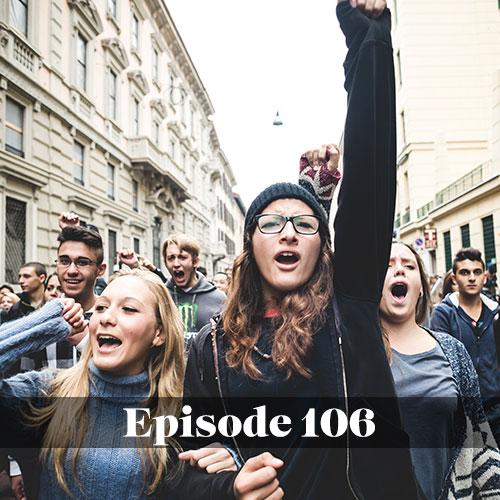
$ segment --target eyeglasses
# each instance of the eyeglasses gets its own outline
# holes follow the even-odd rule
[[[478,268],[471,271],[467,269],[460,269],[458,272],[459,275],[465,277],[471,275],[469,274],[474,274],[474,276],[480,276],[485,272],[481,269]]]
[[[97,264],[97,262],[84,257],[80,257],[74,260],[72,260],[67,257],[61,257],[55,260],[57,267],[68,268],[73,262],[77,268],[82,269],[90,267],[93,264]]]
[[[320,221],[319,217],[314,215],[297,215],[292,217],[275,214],[263,214],[255,216],[255,218],[259,231],[264,234],[278,234],[283,230],[288,221],[291,221],[296,232],[303,235],[314,235],[319,231]]]

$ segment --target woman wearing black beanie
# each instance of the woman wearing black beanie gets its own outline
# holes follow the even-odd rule
[[[267,450],[285,463],[276,471],[281,491],[275,480],[255,498],[278,498],[316,500],[325,498],[392,499],[417,499],[417,493],[405,436],[402,432],[391,372],[386,358],[378,321],[378,308],[391,246],[394,213],[396,160],[394,74],[389,12],[385,0],[338,1],[337,13],[349,50],[344,66],[348,105],[344,136],[343,175],[335,224],[335,255],[331,248],[327,214],[307,188],[288,183],[275,184],[267,188],[253,201],[246,215],[243,253],[235,261],[232,284],[223,313],[212,326],[208,325],[196,337],[189,357],[184,390],[185,401],[195,406],[202,400],[200,411],[213,414],[242,414],[241,402],[249,401],[271,406],[278,401],[283,413],[292,412],[304,401],[334,401],[339,409],[351,416],[355,398],[363,398],[364,405],[375,412],[376,432],[382,432],[390,451],[374,445],[368,449],[352,446],[348,432],[336,446],[312,448],[295,432],[277,443],[270,440],[228,440],[242,461]],[[336,150],[331,145],[317,151],[311,156],[335,169]]]

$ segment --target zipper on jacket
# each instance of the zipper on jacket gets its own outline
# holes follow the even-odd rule
[[[214,355],[215,371],[216,377],[219,393],[222,403],[225,414],[227,416],[229,415],[227,409],[224,398],[222,392],[219,373],[217,343],[215,330],[213,327],[212,332],[212,343]],[[237,443],[235,436],[232,436],[232,439],[239,457],[243,465],[246,462]]]
[[[338,335],[338,341],[340,353],[341,362],[343,383],[346,414],[349,415],[349,407],[348,398],[346,377],[344,359],[342,341],[341,335]],[[346,434],[346,474],[347,482],[353,496],[357,500],[359,500],[359,498],[356,494],[350,480],[350,456],[349,433],[349,429]]]

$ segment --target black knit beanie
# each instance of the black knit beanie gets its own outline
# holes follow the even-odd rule
[[[245,221],[245,235],[247,235],[249,228],[254,221],[255,216],[260,214],[270,203],[278,199],[298,199],[307,204],[320,219],[320,224],[324,226],[328,233],[328,223],[325,211],[313,195],[299,185],[291,183],[277,183],[268,187],[257,196],[251,204],[246,214]]]

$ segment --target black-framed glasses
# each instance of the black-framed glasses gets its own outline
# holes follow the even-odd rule
[[[73,260],[67,257],[61,257],[55,260],[57,267],[65,268],[69,267],[73,262],[77,268],[82,269],[90,267],[93,264],[97,264],[97,262],[87,258],[82,257],[76,258],[78,259]]]
[[[296,232],[303,235],[314,235],[319,231],[320,223],[319,217],[315,215],[307,215],[285,216],[277,214],[263,214],[255,216],[255,218],[259,231],[264,234],[278,234],[283,230],[288,221],[291,221]]]

